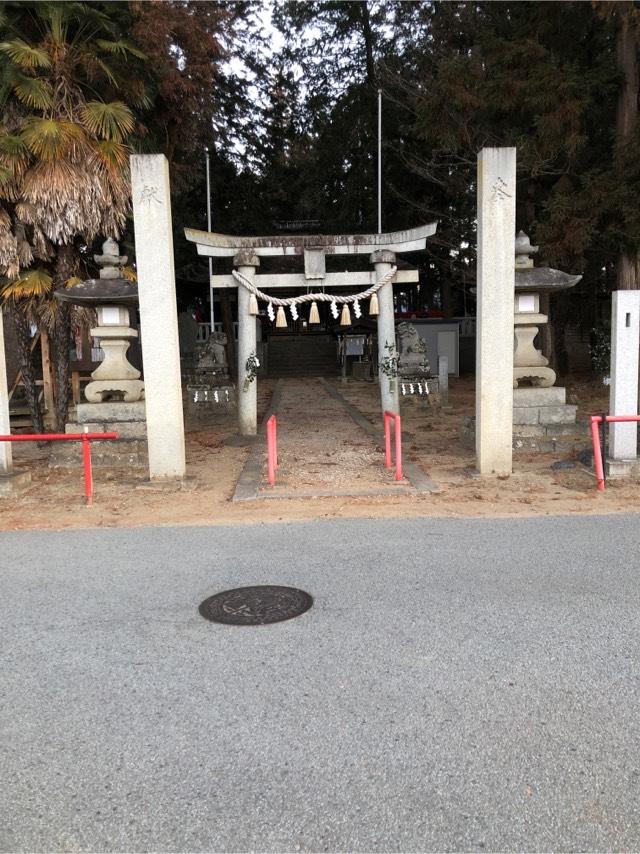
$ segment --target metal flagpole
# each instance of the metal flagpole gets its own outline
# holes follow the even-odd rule
[[[378,88],[378,234],[382,233],[382,90]]]
[[[212,225],[211,202],[210,175],[210,161],[209,148],[205,146],[206,160],[206,177],[207,199],[207,229],[210,233]],[[210,312],[211,334],[215,331],[214,326],[215,321],[213,292],[211,287],[212,269],[212,256],[208,258],[209,275],[209,281],[208,283],[210,299]]]

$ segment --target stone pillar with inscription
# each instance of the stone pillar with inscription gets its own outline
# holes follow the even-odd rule
[[[513,331],[515,272],[514,267],[515,238],[516,148],[483,148],[478,157],[478,236],[477,259],[478,276],[477,299],[476,379],[476,455],[478,472],[483,475],[510,475],[512,470],[513,354]]]
[[[168,163],[164,155],[131,155],[131,172],[143,366],[144,371],[149,471],[151,479],[179,479],[184,477],[186,469],[184,428],[174,264],[171,208]]]

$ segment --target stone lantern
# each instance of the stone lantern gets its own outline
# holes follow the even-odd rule
[[[110,238],[103,245],[101,255],[95,255],[94,259],[100,267],[99,279],[90,279],[55,294],[57,299],[96,308],[98,324],[89,331],[93,337],[98,339],[104,354],[103,362],[92,372],[92,381],[85,387],[85,396],[91,404],[115,399],[131,403],[142,399],[144,395],[144,384],[140,379],[140,372],[130,364],[126,356],[131,340],[138,336],[138,332],[130,327],[129,306],[138,303],[137,284],[122,277],[118,268],[127,261],[127,256],[120,256],[118,244]]]
[[[100,267],[99,278],[87,280],[54,293],[57,299],[96,309],[98,324],[89,331],[98,340],[104,353],[104,359],[92,374],[92,381],[83,389],[88,403],[77,403],[73,420],[66,425],[66,432],[81,432],[86,429],[92,432],[117,432],[120,438],[117,442],[97,443],[93,451],[94,465],[142,467],[147,465],[146,424],[146,408],[144,398],[144,384],[137,369],[129,363],[126,355],[132,339],[137,338],[138,332],[130,326],[129,309],[138,303],[138,284],[122,277],[119,268],[128,258],[119,254],[118,244],[109,238],[103,245],[101,254],[93,256]],[[76,465],[78,460],[78,453],[72,454],[73,448],[57,447],[52,450],[49,462],[53,465]],[[58,443],[63,446],[71,443]]]
[[[513,371],[514,399],[514,443],[545,446],[551,441],[555,443],[558,437],[572,431],[571,425],[575,425],[576,407],[566,403],[566,389],[555,386],[556,374],[549,366],[548,359],[535,346],[534,342],[540,327],[548,322],[548,317],[540,312],[540,295],[545,292],[550,294],[573,287],[583,277],[544,267],[535,267],[533,260],[530,256],[538,252],[538,247],[531,245],[529,237],[521,230],[516,236],[515,249],[514,367]],[[522,439],[539,441],[518,442],[518,437]]]

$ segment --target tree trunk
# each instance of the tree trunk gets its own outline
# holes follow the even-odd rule
[[[618,97],[616,123],[616,144],[620,150],[629,142],[636,129],[638,110],[638,99],[640,87],[640,80],[638,58],[638,31],[635,19],[635,2],[618,2],[616,6],[618,21],[616,48],[617,66],[622,78],[621,88]],[[637,251],[621,251],[617,267],[617,290],[637,289],[639,285],[638,255]]]
[[[32,423],[35,433],[44,433],[44,428],[42,410],[40,404],[33,363],[31,344],[30,327],[26,318],[15,305],[8,305],[9,315],[12,322],[16,338],[21,373],[27,404],[29,408]]]
[[[71,309],[68,302],[59,302],[57,315],[52,340],[55,360],[56,408],[56,431],[64,432],[68,414],[70,369],[69,360],[69,351],[71,339]],[[66,282],[74,274],[77,263],[75,247],[71,244],[59,246],[56,260],[55,283],[56,289],[65,287]]]
[[[237,377],[237,366],[235,342],[233,323],[228,289],[222,289],[220,293],[221,315],[223,330],[227,338],[227,356],[231,378],[235,380]]]
[[[366,70],[367,81],[370,87],[376,89],[376,74],[373,47],[373,34],[371,26],[370,13],[367,0],[364,0],[359,7],[361,15],[363,37],[365,46]]]

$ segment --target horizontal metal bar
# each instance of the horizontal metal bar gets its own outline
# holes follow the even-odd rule
[[[14,442],[27,441],[54,441],[103,440],[116,440],[120,437],[118,433],[108,433],[103,433],[56,434],[54,433],[46,434],[22,434],[0,435],[0,441]]]

